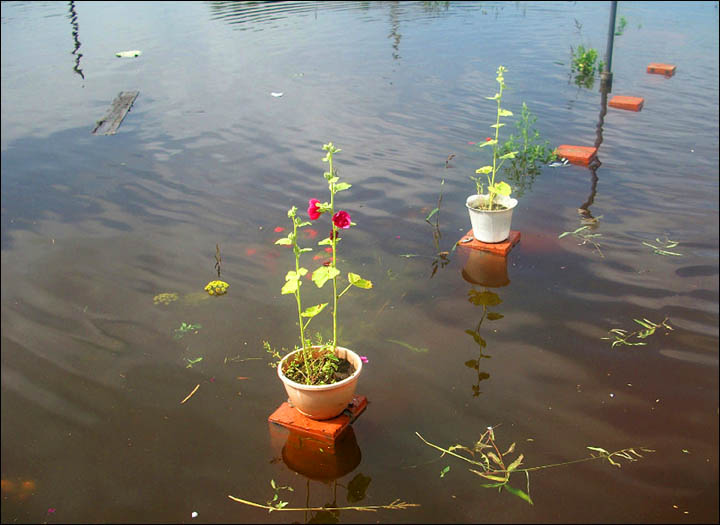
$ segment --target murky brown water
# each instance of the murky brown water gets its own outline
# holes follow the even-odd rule
[[[570,45],[605,49],[610,2],[554,3],[184,3],[2,2],[2,522],[16,522],[631,522],[718,522],[718,2],[618,3],[628,25],[614,43],[612,94],[645,97],[641,113],[602,108],[599,82],[587,90],[570,79]],[[342,149],[335,164],[352,189],[337,196],[357,224],[341,242],[341,266],[375,282],[373,291],[354,290],[341,299],[341,342],[368,357],[358,389],[371,402],[333,458],[297,456],[298,437],[268,425],[267,418],[286,397],[261,342],[288,347],[296,338],[294,301],[279,292],[292,261],[287,251],[273,244],[291,206],[326,198],[321,147],[330,140]],[[506,106],[518,113],[523,100],[538,117],[537,127],[551,144],[599,145],[600,168],[545,167],[523,193],[512,222],[523,238],[503,261],[458,249],[438,260],[471,226],[463,203],[475,185],[467,178],[488,158],[469,144],[489,136],[496,66],[508,67]],[[509,493],[487,489],[467,465],[424,444],[415,433],[442,447],[473,444],[490,425],[501,448],[515,442],[527,468],[588,457],[587,445],[614,451],[643,445],[657,451],[619,469],[599,460],[530,473],[531,506]],[[273,496],[270,479],[296,490],[280,493],[290,506],[385,505],[396,499],[421,505],[407,510],[269,513],[229,500],[229,495],[263,504]],[[89,133],[120,91],[136,89],[141,93],[116,136],[93,136]],[[667,319],[674,331],[659,330],[643,347],[611,346],[605,338],[610,328],[636,329],[633,319]],[[600,250],[559,233],[580,227],[579,207],[598,220]],[[222,252],[221,278],[231,285],[225,297],[209,297],[202,288],[215,278],[216,243]],[[649,62],[671,62],[679,68],[672,79],[644,72]],[[641,243],[672,239],[680,256],[662,256]],[[426,219],[442,191],[439,245]],[[168,305],[152,302],[161,292],[178,294]],[[142,50],[136,59],[115,58],[116,51]],[[526,491],[526,477],[517,472],[510,484]],[[195,333],[177,332],[182,323],[201,325]],[[307,305],[322,296],[307,285]]]

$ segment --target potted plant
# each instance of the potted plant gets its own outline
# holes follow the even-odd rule
[[[512,189],[506,182],[496,181],[496,176],[506,159],[515,159],[516,150],[501,154],[499,146],[499,130],[504,124],[500,122],[501,117],[513,116],[512,112],[501,107],[502,96],[505,87],[504,78],[505,66],[499,66],[497,70],[497,81],[499,85],[499,92],[492,97],[485,97],[490,100],[495,100],[497,104],[496,123],[490,126],[495,129],[495,138],[489,137],[479,147],[492,147],[492,165],[486,165],[476,170],[477,177],[470,177],[476,184],[477,193],[469,196],[466,201],[466,206],[469,211],[474,237],[481,242],[494,243],[501,242],[507,239],[509,235],[513,210],[517,204],[517,200],[510,197]],[[483,186],[485,181],[481,175],[486,175],[487,193],[483,193]]]
[[[300,291],[303,277],[308,274],[308,269],[300,265],[300,255],[313,250],[298,246],[298,230],[313,223],[299,218],[295,205],[287,213],[294,227],[288,236],[277,240],[275,244],[292,246],[295,260],[295,268],[286,274],[281,294],[293,294],[297,305],[300,346],[283,357],[265,341],[266,350],[280,360],[277,365],[277,372],[286,389],[291,404],[301,413],[313,419],[329,419],[339,415],[352,400],[365,357],[360,356],[350,349],[337,345],[337,326],[338,300],[352,287],[367,289],[372,288],[372,283],[353,273],[346,274],[348,283],[342,291],[338,291],[338,278],[341,272],[337,267],[337,245],[340,240],[340,232],[355,225],[346,210],[335,211],[335,194],[352,186],[340,181],[333,167],[333,155],[341,150],[330,143],[323,146],[323,150],[327,152],[322,161],[329,163],[329,171],[324,173],[330,193],[330,202],[321,202],[317,199],[309,199],[308,216],[313,221],[319,220],[322,215],[327,214],[331,216],[330,236],[320,241],[318,245],[331,247],[331,257],[311,274],[312,280],[319,289],[328,282],[332,282],[332,341],[323,342],[320,337],[314,344],[307,335],[309,322],[325,309],[328,303],[323,303],[303,309]]]

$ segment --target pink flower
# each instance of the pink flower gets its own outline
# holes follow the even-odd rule
[[[317,199],[309,199],[308,215],[311,220],[316,220],[320,217],[321,213],[318,209],[317,203],[321,202]]]
[[[336,212],[333,216],[332,220],[335,226],[340,229],[348,229],[351,223],[350,216],[346,211],[341,211]]]
[[[285,230],[285,228],[279,226],[274,229],[274,231],[277,233],[279,233]]]
[[[368,363],[369,361],[369,359],[365,356],[360,356],[361,361],[364,363]]]

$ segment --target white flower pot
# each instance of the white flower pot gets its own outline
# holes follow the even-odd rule
[[[299,412],[312,419],[320,420],[333,418],[341,414],[350,403],[354,395],[358,379],[362,369],[362,360],[356,353],[346,348],[338,346],[336,350],[336,355],[349,361],[355,367],[355,372],[350,376],[336,383],[324,385],[306,385],[295,382],[287,378],[282,372],[285,361],[302,350],[297,350],[285,356],[278,365],[277,372],[286,389],[290,402]],[[316,350],[322,347],[311,347]]]
[[[473,194],[467,198],[466,203],[470,216],[472,227],[473,235],[478,241],[489,243],[496,243],[504,241],[508,238],[510,231],[513,210],[518,202],[516,199],[506,196],[500,195],[496,195],[495,202],[504,205],[507,209],[499,210],[483,210],[475,208],[486,201],[489,196],[487,194],[481,195]]]

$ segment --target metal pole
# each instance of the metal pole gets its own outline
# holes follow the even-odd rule
[[[612,85],[612,58],[614,38],[617,6],[617,1],[613,0],[611,3],[610,18],[608,31],[606,55],[605,56],[605,62],[606,68],[601,75],[601,82],[607,91],[610,92]]]

